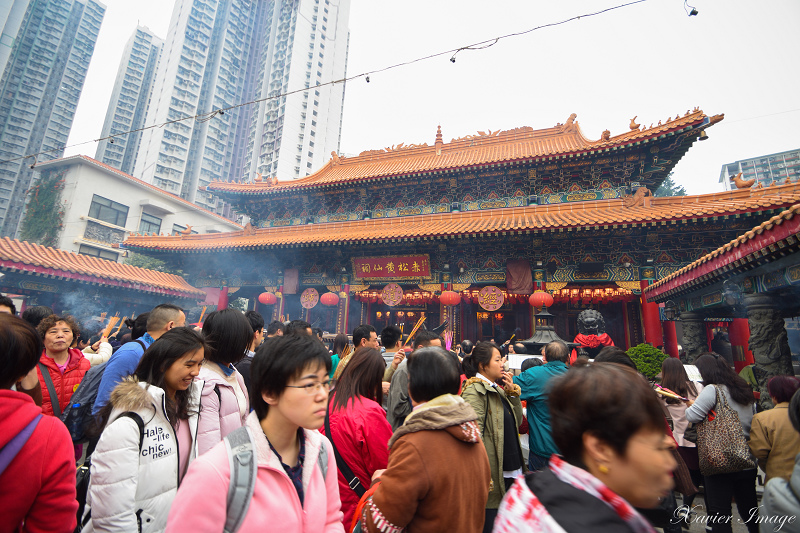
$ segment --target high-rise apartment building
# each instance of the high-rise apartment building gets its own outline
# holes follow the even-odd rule
[[[0,235],[14,236],[24,208],[33,173],[31,166],[37,162],[62,157],[102,20],[105,13],[105,5],[93,0],[37,0],[28,4],[0,81]],[[22,158],[31,154],[39,154],[34,158]]]
[[[723,184],[726,191],[735,188],[730,179],[741,172],[743,180],[748,181],[752,179],[756,179],[756,184],[761,183],[765,186],[771,185],[774,181],[782,184],[788,179],[794,182],[800,180],[800,149],[788,151],[741,160],[723,165],[720,172],[719,182]]]
[[[0,75],[2,75],[10,56],[30,0],[12,0],[0,3]]]
[[[254,2],[246,0],[176,0],[146,120],[148,124],[164,123],[185,117],[199,117],[144,131],[133,175],[211,210],[218,210],[213,196],[198,190],[213,180],[229,180],[261,174],[284,179],[302,177],[323,164],[339,146],[345,83],[322,85],[345,77],[349,34],[349,0],[275,0]],[[258,102],[211,115],[214,111],[257,100]]]
[[[144,126],[146,114],[163,44],[162,40],[157,37],[146,27],[138,26],[125,46],[100,138],[112,137],[112,139],[101,141],[98,145],[95,159],[128,174],[132,173],[142,133],[138,130]]]

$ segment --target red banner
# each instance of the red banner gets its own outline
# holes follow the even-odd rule
[[[430,263],[428,254],[408,256],[371,257],[353,258],[353,271],[354,277],[361,279],[377,278],[381,279],[412,278],[430,278]]]

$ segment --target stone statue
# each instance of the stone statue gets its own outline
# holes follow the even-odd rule
[[[575,337],[574,342],[580,345],[579,348],[581,354],[593,359],[600,351],[604,346],[614,346],[614,342],[605,331],[605,322],[602,314],[598,311],[591,309],[587,309],[578,314],[577,321],[578,330],[579,334]],[[573,362],[578,354],[574,351],[569,361]]]

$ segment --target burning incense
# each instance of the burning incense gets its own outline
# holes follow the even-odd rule
[[[655,384],[655,391],[660,394],[664,396],[685,401],[689,401],[688,398],[685,398],[668,389],[657,384]]]
[[[417,322],[412,330],[409,334],[404,346],[408,344],[409,342],[414,336],[416,332],[422,324],[426,319],[428,317],[422,316]]]
[[[102,336],[104,337],[108,337],[111,331],[115,325],[119,322],[120,318],[117,313],[117,315],[110,317],[108,325],[106,327],[103,331]]]
[[[205,313],[207,309],[207,306],[203,306],[202,309],[201,314],[198,320],[199,323],[201,323],[203,319]]]
[[[443,335],[445,342],[445,349],[449,351],[451,349],[453,340],[453,333],[450,331],[445,331]]]
[[[113,335],[116,336],[120,331],[125,322],[128,317],[126,316],[120,320],[119,325],[115,331]]]

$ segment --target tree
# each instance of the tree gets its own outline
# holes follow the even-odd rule
[[[140,253],[128,252],[128,256],[124,260],[124,264],[165,273],[177,275],[182,277],[184,274],[182,270],[171,268],[165,261],[148,256]]]
[[[687,194],[685,188],[676,184],[672,178],[672,173],[670,173],[661,185],[652,196],[659,197],[684,196]]]

